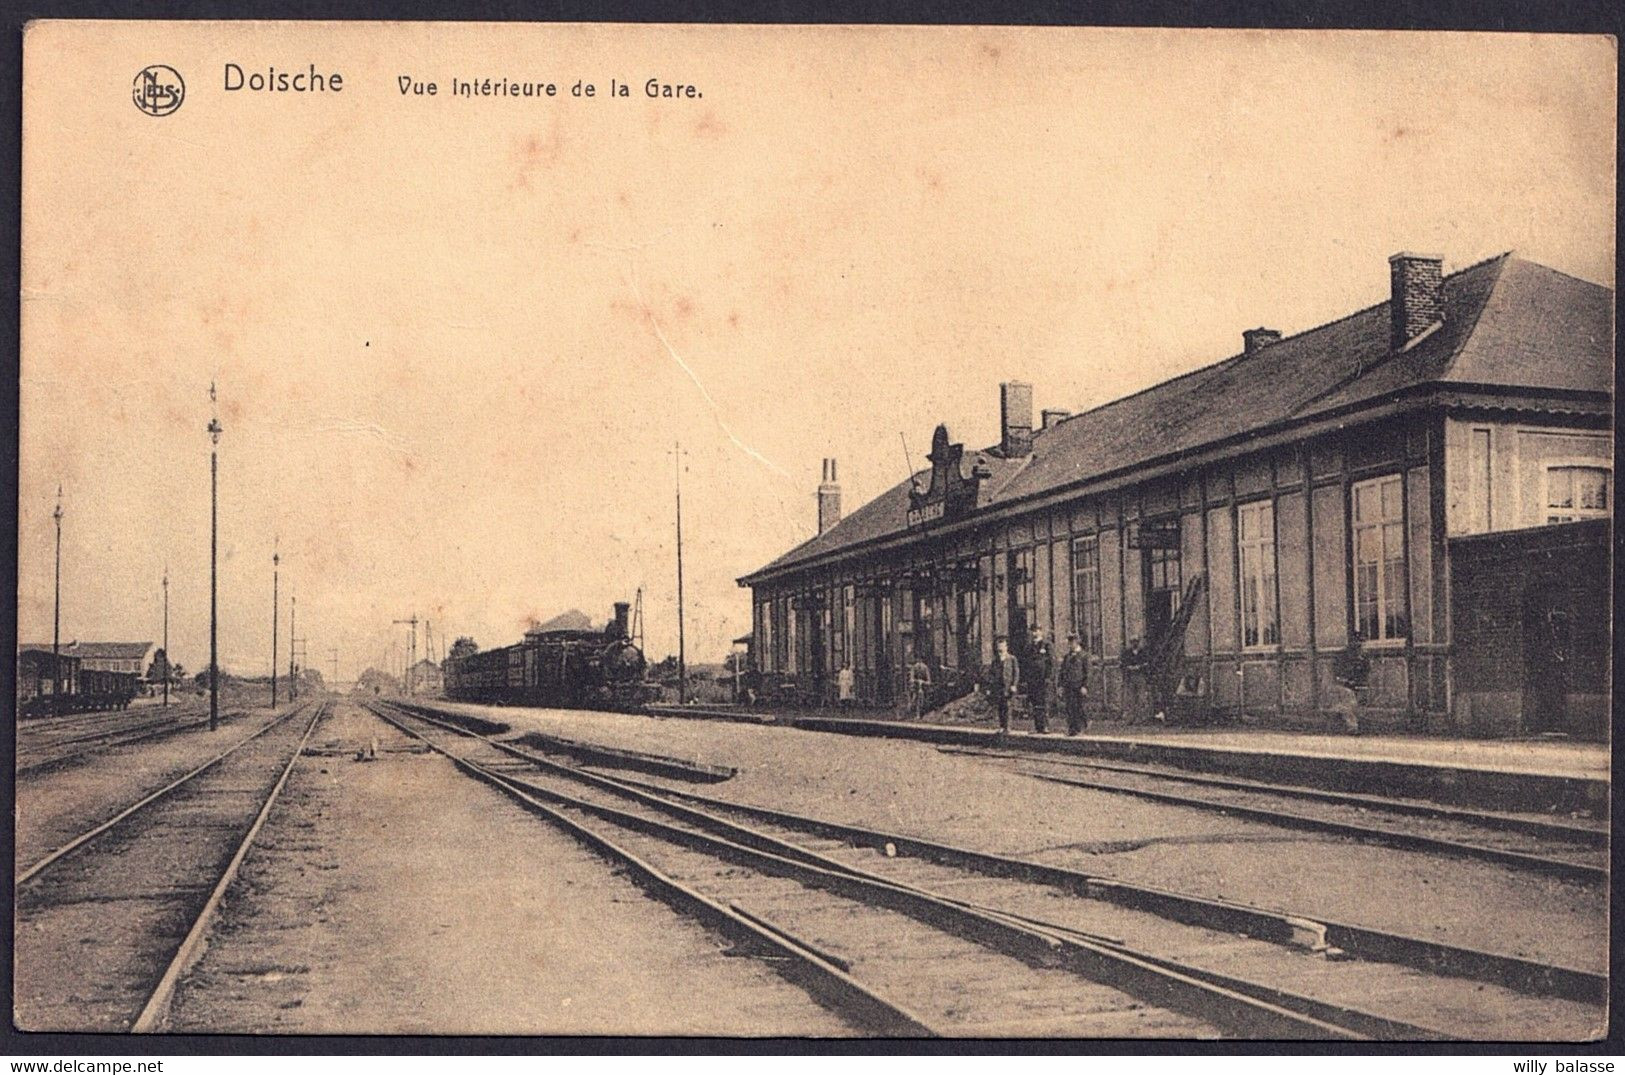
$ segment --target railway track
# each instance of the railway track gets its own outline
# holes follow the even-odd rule
[[[436,719],[425,706],[410,709],[378,707],[381,716],[451,757],[470,773],[518,798],[614,857],[641,840],[641,858],[671,870],[725,905],[743,883],[754,906],[769,909],[764,926],[873,983],[872,992],[906,1011],[930,1033],[1085,1035],[1148,1032],[1091,1010],[1122,1013],[1125,999],[1163,1013],[1158,1035],[1409,1039],[1507,1036],[1509,1009],[1537,1035],[1552,1034],[1553,1011],[1588,1034],[1602,1017],[1595,1005],[1499,990],[1484,999],[1482,986],[1390,964],[1332,962],[1319,924],[1202,900],[1233,928],[1219,929],[1103,899],[1079,900],[1047,880],[980,861],[972,868],[919,852],[916,842],[853,830],[565,767]],[[957,981],[1014,981],[988,987],[998,997],[1027,996],[1029,1005],[1050,1013],[1048,1024],[985,1011],[971,1020],[917,983],[947,973]],[[1091,998],[1067,997],[1059,980],[1032,981],[1033,964],[1107,991]],[[930,930],[917,949],[874,951],[874,939],[915,936],[922,926]],[[1285,929],[1288,938],[1262,939],[1238,927]],[[821,901],[844,900],[838,908],[805,905],[811,892]],[[1008,964],[998,971],[981,968],[991,954]],[[1374,995],[1386,1001],[1386,1013],[1363,1006]],[[762,878],[777,878],[779,889],[761,893]],[[1413,1020],[1417,1011],[1433,1015],[1435,1025]],[[922,958],[946,942],[959,948]]]
[[[1495,813],[1384,797],[1187,773],[1115,763],[1049,758],[1010,752],[962,748],[939,748],[944,752],[981,757],[1029,777],[1061,785],[1130,796],[1193,809],[1221,813],[1281,827],[1345,837],[1384,846],[1484,861],[1588,884],[1608,882],[1608,828],[1520,815]],[[1293,808],[1283,806],[1281,800],[1304,804]]]
[[[15,1021],[29,1031],[147,1031],[159,1028],[174,984],[195,954],[214,911],[274,805],[293,766],[330,703],[318,702],[294,708],[221,754],[61,846],[18,873],[15,888]]]
[[[20,727],[17,738],[16,774],[20,777],[58,768],[108,749],[207,726],[207,716],[195,711],[186,711],[109,727],[61,727],[48,730],[57,734],[26,734]],[[222,722],[240,716],[241,709],[221,711]],[[129,719],[130,711],[121,711],[119,716]],[[105,718],[112,714],[96,714]]]

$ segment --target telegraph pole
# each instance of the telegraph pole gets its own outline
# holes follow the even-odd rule
[[[397,619],[392,622],[397,625],[410,625],[411,629],[410,655],[403,670],[403,686],[408,697],[413,695],[413,669],[416,662],[416,632],[419,621],[414,612],[409,619]]]
[[[211,439],[211,565],[210,642],[210,703],[209,730],[213,733],[218,727],[218,701],[217,618],[217,475],[218,471],[217,448],[223,428],[219,422],[216,407],[216,388],[211,380],[210,393],[212,416],[206,429]]]
[[[298,694],[297,672],[295,646],[297,598],[295,593],[291,597],[290,624],[290,648],[289,683],[289,694],[290,702],[297,700]]]
[[[677,441],[673,449],[676,462],[676,541],[677,563],[677,600],[679,645],[678,662],[679,684],[679,704],[686,704],[688,697],[686,675],[686,661],[684,619],[684,591],[682,545],[681,476],[683,450]]]
[[[278,587],[279,565],[279,538],[274,545],[273,562],[273,642],[271,665],[271,708],[275,710],[278,700],[277,677],[278,649],[278,612],[279,600]]]
[[[169,648],[169,578],[166,564],[162,582],[164,610],[163,619],[163,645],[164,649],[163,686],[163,706],[167,708],[169,704],[169,691],[170,671],[172,663]]]
[[[333,671],[333,684],[330,690],[337,691],[337,685],[339,681],[339,660],[337,647],[330,649],[330,660]]]
[[[62,680],[60,661],[60,598],[61,526],[64,513],[62,506],[62,488],[59,483],[56,503],[53,513],[56,534],[55,541],[55,596],[53,638],[53,711],[60,715],[61,709]]]

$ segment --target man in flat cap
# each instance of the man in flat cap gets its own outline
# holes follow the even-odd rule
[[[1068,636],[1068,650],[1062,660],[1059,673],[1059,687],[1065,706],[1068,736],[1075,736],[1088,725],[1084,711],[1084,700],[1087,695],[1088,659],[1076,634]]]

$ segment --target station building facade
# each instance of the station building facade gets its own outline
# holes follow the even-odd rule
[[[60,645],[60,652],[63,656],[77,659],[84,671],[106,671],[144,675],[155,655],[154,642],[92,642],[74,641]],[[50,652],[52,648],[49,642],[20,645],[18,650],[31,649]]]
[[[1289,338],[1265,328],[1246,331],[1240,354],[1082,414],[1046,410],[1035,425],[1030,385],[1002,384],[1000,443],[968,450],[938,426],[925,469],[843,518],[832,460],[818,490],[820,534],[738,581],[753,593],[752,654],[771,699],[897,705],[910,663],[924,659],[938,683],[973,683],[991,659],[995,638],[1042,627],[1052,639],[1076,633],[1091,658],[1091,702],[1097,717],[1121,714],[1125,704],[1123,653],[1132,640],[1183,647],[1178,666],[1208,713],[1273,724],[1324,726],[1335,660],[1353,641],[1371,664],[1360,717],[1363,728],[1473,734],[1555,731],[1605,736],[1608,711],[1612,487],[1613,291],[1508,254],[1445,276],[1440,257],[1400,253],[1389,260],[1390,300]]]

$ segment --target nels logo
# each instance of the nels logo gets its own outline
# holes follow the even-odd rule
[[[156,64],[142,69],[135,77],[132,92],[133,101],[137,108],[148,115],[161,117],[171,114],[179,108],[185,96],[185,86],[180,74],[174,69],[166,65]]]

